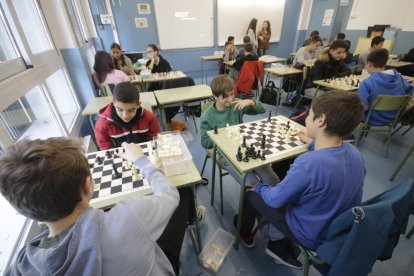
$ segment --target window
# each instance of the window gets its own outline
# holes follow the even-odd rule
[[[67,129],[70,132],[74,124],[80,109],[77,101],[74,96],[73,90],[67,77],[66,73],[62,68],[46,79],[46,83],[49,89],[51,95],[64,122]]]
[[[0,9],[0,19],[1,17],[0,26],[0,39],[2,42],[0,45],[0,62],[2,62],[13,59],[18,58],[18,55],[16,50],[13,44],[13,41],[8,29],[6,26],[6,22],[2,19],[4,18],[2,13]]]
[[[37,5],[36,1],[18,0],[13,0],[13,5],[15,10],[22,29],[26,38],[32,53],[32,54],[36,54],[47,51],[53,49],[51,42],[41,15]]]
[[[54,116],[50,109],[43,92],[39,86],[37,86],[31,90],[24,96],[13,103],[0,113],[0,120],[13,142],[16,142],[24,138],[35,139],[45,139],[51,137],[56,137],[64,135],[61,129],[58,125]]]

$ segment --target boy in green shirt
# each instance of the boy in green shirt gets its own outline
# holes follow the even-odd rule
[[[224,127],[243,123],[243,115],[246,114],[252,115],[265,113],[266,111],[263,105],[258,100],[254,101],[249,99],[241,100],[234,100],[233,95],[233,91],[234,81],[227,75],[218,75],[212,80],[211,87],[215,101],[208,109],[204,111],[200,119],[201,123],[200,129],[201,135],[201,143],[204,148],[208,150],[213,148],[214,144],[208,136],[207,131],[215,129],[214,127],[220,128]],[[249,173],[246,178],[246,186],[257,183],[258,180],[269,184],[273,186],[279,182],[279,179],[269,164],[268,166],[261,167]],[[223,165],[223,169],[227,170],[239,183],[241,180],[235,169],[225,159]]]

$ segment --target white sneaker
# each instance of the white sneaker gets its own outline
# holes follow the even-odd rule
[[[196,207],[196,213],[198,221],[198,224],[202,223],[203,220],[205,215],[206,209],[204,206],[200,205]],[[195,221],[191,221],[193,222],[189,222],[188,227],[192,229],[195,227]]]

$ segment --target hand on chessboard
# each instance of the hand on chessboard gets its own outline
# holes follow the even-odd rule
[[[142,149],[138,144],[133,143],[129,143],[123,142],[122,145],[125,151],[124,153],[120,153],[119,155],[123,158],[129,161],[133,162],[139,158],[144,155],[144,153]]]
[[[234,110],[241,110],[247,106],[251,106],[252,108],[256,105],[254,101],[249,99],[244,99],[246,100],[240,100],[233,102],[235,103],[234,108]]]
[[[309,144],[312,140],[312,139],[308,137],[304,131],[299,131],[297,132],[293,135],[297,135],[301,141],[303,141],[305,143]]]

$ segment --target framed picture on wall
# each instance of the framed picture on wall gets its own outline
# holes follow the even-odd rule
[[[141,14],[151,14],[150,7],[150,5],[148,4],[142,3],[138,3],[137,5],[138,9],[138,13]]]

